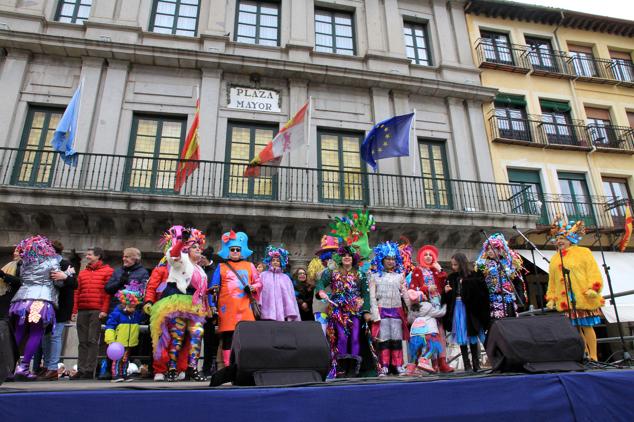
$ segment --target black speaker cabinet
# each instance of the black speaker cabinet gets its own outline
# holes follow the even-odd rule
[[[233,383],[237,385],[279,385],[312,382],[320,382],[325,380],[330,366],[330,353],[328,343],[319,324],[313,321],[297,322],[255,321],[243,321],[238,324],[235,331],[232,345],[231,362],[235,369],[235,378]]]
[[[16,361],[16,356],[13,335],[6,320],[0,320],[0,384],[13,372]]]
[[[493,370],[503,372],[547,372],[583,370],[584,343],[577,329],[571,325],[570,321],[561,314],[553,315],[515,318],[509,318],[496,321],[491,327],[487,340],[486,351]]]

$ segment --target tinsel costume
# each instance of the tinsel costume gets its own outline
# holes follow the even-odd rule
[[[406,291],[405,280],[403,272],[403,263],[397,244],[393,242],[385,242],[374,248],[374,258],[372,262],[373,271],[369,280],[369,284],[372,322],[372,337],[376,340],[378,357],[381,367],[379,376],[384,376],[388,374],[391,366],[398,374],[404,374],[402,342],[408,339],[407,323],[405,313],[402,306],[402,301]],[[394,258],[395,266],[389,270],[385,269],[384,262],[385,258]]]
[[[549,268],[549,281],[546,295],[547,307],[565,313],[573,325],[579,327],[590,356],[594,360],[598,360],[596,336],[593,327],[601,322],[600,308],[605,302],[601,294],[603,286],[603,282],[600,270],[590,250],[577,245],[585,231],[582,221],[567,223],[559,216],[551,228],[552,241],[562,237],[571,242],[571,246],[552,256]],[[563,265],[570,273],[570,289],[567,289],[567,283],[564,277],[562,266],[562,256],[563,258]]]
[[[510,249],[502,233],[495,233],[486,240],[476,261],[476,267],[484,276],[489,291],[490,313],[492,319],[499,319],[517,316],[518,300],[525,304],[526,300],[525,287],[523,276],[524,271],[522,257],[515,251]],[[491,258],[486,251],[493,250],[495,255]]]
[[[363,314],[369,312],[370,299],[365,275],[358,270],[359,256],[354,248],[350,246],[341,246],[334,255],[334,259],[338,263],[338,267],[335,271],[325,270],[316,287],[317,292],[325,291],[328,286],[332,289],[329,299],[327,336],[331,347],[332,367],[328,378],[345,375],[343,368],[338,369],[344,359],[349,365],[352,361],[353,367],[347,371],[354,376],[358,375],[361,363],[360,348],[360,340],[361,318]],[[346,272],[341,265],[341,259],[346,255],[353,256],[353,263],[350,271]]]
[[[61,257],[57,254],[49,240],[42,236],[36,236],[25,239],[17,245],[22,263],[20,270],[20,279],[22,284],[11,301],[9,312],[14,324],[14,333],[17,346],[25,341],[23,361],[16,368],[14,375],[18,380],[33,380],[37,377],[29,371],[30,361],[40,345],[43,336],[47,327],[55,324],[55,309],[58,303],[58,289],[64,282],[54,282],[50,277],[50,272],[60,270]]]
[[[288,262],[288,251],[283,248],[270,245],[266,248],[263,262],[268,269],[260,274],[260,280],[262,284],[258,302],[261,304],[261,320],[289,321],[296,321],[300,320],[299,310],[295,294],[293,283],[289,276],[284,273]],[[278,258],[280,262],[280,266],[276,268],[271,267],[271,259]]]
[[[324,235],[321,240],[320,249],[316,251],[317,258],[313,258],[309,264],[307,270],[307,276],[316,284],[321,277],[326,268],[333,270],[337,267],[332,258],[333,252],[337,250],[339,246],[339,242],[336,237]],[[325,336],[328,324],[328,318],[327,316],[328,306],[327,302],[314,295],[312,306],[315,321],[320,324]],[[325,293],[330,294],[330,290],[328,288]]]

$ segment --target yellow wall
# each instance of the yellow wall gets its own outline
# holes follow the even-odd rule
[[[507,168],[541,170],[542,187],[545,193],[560,193],[557,171],[585,172],[591,195],[605,195],[602,184],[602,176],[627,178],[630,192],[634,191],[634,155],[615,153],[546,149],[520,145],[513,145],[490,142],[496,180],[500,182],[508,182]],[[499,88],[501,93],[523,95],[527,102],[527,114],[541,115],[539,98],[568,101],[572,107],[571,118],[586,121],[584,106],[609,108],[612,125],[629,126],[626,111],[634,112],[634,88],[521,74],[492,69],[482,69],[481,78],[483,86]],[[475,47],[482,29],[509,34],[511,44],[527,45],[523,36],[527,35],[550,39],[554,50],[568,51],[568,42],[580,45],[592,46],[595,58],[610,59],[609,49],[632,53],[634,42],[630,38],[560,27],[555,33],[556,26],[480,16],[467,14],[467,22],[474,60],[478,63]],[[493,108],[493,103],[483,106],[488,134],[491,141],[489,116]]]

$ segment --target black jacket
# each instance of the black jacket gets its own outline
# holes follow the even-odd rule
[[[12,276],[6,273],[3,278],[5,283],[8,283],[9,289],[4,295],[0,296],[0,320],[9,318],[9,310],[12,299],[17,291],[21,285],[21,279],[17,276]],[[16,274],[20,274],[21,260],[17,264],[17,269]]]
[[[73,274],[65,280],[63,286],[59,288],[58,308],[56,310],[56,323],[63,323],[69,321],[72,314],[74,303],[74,291],[78,286],[77,275]],[[68,260],[62,259],[60,263],[60,269],[65,272],[71,264]]]
[[[446,315],[443,319],[443,325],[445,329],[451,331],[455,307],[456,298],[459,294],[466,308],[467,320],[467,334],[470,336],[477,336],[481,330],[487,331],[490,324],[490,319],[489,298],[488,289],[483,276],[480,272],[473,272],[467,277],[463,277],[457,273],[453,273],[448,276],[447,284],[453,289],[449,292],[442,292],[442,302],[447,305]]]
[[[144,292],[149,276],[148,271],[143,267],[141,263],[137,263],[129,267],[120,267],[116,269],[108,282],[106,283],[105,290],[111,296],[110,301],[109,312],[110,314],[119,303],[114,294],[125,287],[130,282],[134,280],[142,284],[142,291]]]

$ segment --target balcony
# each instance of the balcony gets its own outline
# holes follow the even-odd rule
[[[526,51],[524,53],[527,57],[532,70],[532,75],[560,78],[574,79],[576,75],[570,62],[570,58],[565,51],[553,51],[537,50],[533,49],[529,46],[525,46]]]
[[[611,230],[621,231],[624,223],[625,207],[630,205],[625,202],[611,206],[611,198],[600,196],[578,196],[549,194],[545,194],[535,200],[535,208],[541,208],[540,217],[537,224],[542,227],[550,225],[559,214],[569,221],[575,221],[582,220],[588,229]]]
[[[629,127],[606,125],[588,125],[587,130],[593,145],[597,148],[597,150],[608,152],[622,152],[632,154],[634,154],[634,129]]]
[[[512,44],[500,43],[496,43],[487,38],[485,39],[482,38],[477,40],[475,48],[480,68],[485,68],[496,69],[525,74],[529,73],[531,69],[529,60],[526,55],[526,50],[524,46],[519,46]]]
[[[617,68],[617,62],[613,60],[577,56],[569,58],[570,64],[578,81],[601,83],[616,85],[622,82],[617,78],[630,79],[624,81],[626,84],[631,83],[631,75],[624,72],[617,74],[616,69],[627,69],[627,63],[623,63]]]

